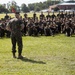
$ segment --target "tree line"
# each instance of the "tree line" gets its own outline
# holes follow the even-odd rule
[[[36,12],[44,9],[48,9],[49,7],[49,6],[60,3],[60,0],[46,0],[48,1],[41,2],[37,3],[39,2],[35,3],[32,3],[28,4],[28,6],[24,3],[20,5],[22,6],[18,6],[16,2],[15,1],[9,2],[5,5],[7,5],[7,8],[1,5],[0,6],[0,13],[5,12],[5,13],[8,12],[12,12],[19,11],[20,12],[21,11],[25,13],[26,12],[32,11],[36,11]]]

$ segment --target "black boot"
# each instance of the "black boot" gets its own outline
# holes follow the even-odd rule
[[[18,55],[18,59],[23,59],[24,58],[21,54],[19,57]]]
[[[16,58],[16,56],[14,52],[13,54],[13,58]]]
[[[19,53],[18,58],[19,59],[23,59],[24,57],[20,54],[22,53]]]

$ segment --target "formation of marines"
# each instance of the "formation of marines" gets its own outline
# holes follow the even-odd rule
[[[21,22],[22,21],[24,25],[24,29],[21,30],[22,34],[22,35],[27,36],[25,35],[32,36],[38,36],[42,35],[49,36],[55,36],[57,34],[63,33],[67,36],[73,36],[71,35],[75,33],[75,12],[65,12],[67,13],[61,12],[57,13],[57,15],[55,15],[54,11],[51,15],[48,11],[48,15],[47,13],[46,17],[42,11],[41,13],[38,18],[37,15],[34,11],[33,16],[34,17],[28,17],[28,16],[25,12],[24,17],[23,19],[21,15],[20,18]],[[3,37],[10,37],[11,34],[10,31],[9,32],[6,28],[7,24],[8,23],[10,19],[12,19],[7,13],[6,16],[0,20],[0,35],[1,39]]]

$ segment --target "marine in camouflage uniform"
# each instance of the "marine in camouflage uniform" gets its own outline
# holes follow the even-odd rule
[[[8,23],[7,26],[7,30],[11,31],[11,35],[12,49],[13,57],[16,58],[16,54],[15,56],[16,50],[16,42],[18,46],[18,58],[20,59],[24,57],[20,54],[22,54],[23,43],[22,45],[22,35],[21,31],[24,27],[24,25],[22,21],[19,17],[20,16],[19,12],[16,12],[15,14],[15,18],[11,19]]]

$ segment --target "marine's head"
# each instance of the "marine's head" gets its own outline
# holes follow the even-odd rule
[[[15,12],[15,17],[18,18],[20,17],[20,13],[19,12]]]

